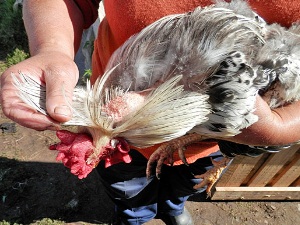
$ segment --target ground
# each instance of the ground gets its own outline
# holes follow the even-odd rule
[[[5,123],[14,123],[3,116],[2,111],[0,114],[0,123],[4,132],[0,134],[0,221],[7,221],[0,224],[15,223],[29,224],[32,223],[41,224],[44,218],[48,218],[45,224],[53,224],[65,222],[66,223],[87,224],[85,223],[98,224],[109,224],[113,215],[114,207],[112,203],[106,194],[103,187],[99,181],[97,173],[93,172],[86,179],[80,180],[69,172],[63,165],[55,160],[56,152],[48,150],[48,146],[58,141],[53,132],[49,131],[38,132],[16,125],[16,133],[7,132]],[[220,225],[233,224],[239,225],[243,224],[256,225],[266,224],[279,225],[283,224],[287,225],[300,224],[300,202],[295,201],[291,202],[250,202],[246,201],[236,202],[221,202],[211,201],[203,194],[189,199],[186,206],[191,213],[196,225]],[[153,220],[146,225],[159,225],[164,224],[159,220]]]

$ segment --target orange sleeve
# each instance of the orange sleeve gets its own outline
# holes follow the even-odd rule
[[[94,42],[94,49],[92,59],[92,70],[91,83],[94,84],[96,80],[99,76],[103,75],[105,67],[108,62],[110,57],[113,53],[118,47],[118,46],[115,41],[109,25],[106,19],[107,18],[104,18],[99,26],[97,38]]]

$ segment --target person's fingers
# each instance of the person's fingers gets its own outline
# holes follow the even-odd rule
[[[26,104],[22,103],[18,103],[17,105],[8,107],[10,109],[8,113],[8,118],[10,118],[22,126],[37,130],[56,130],[60,129],[60,123],[59,123],[48,116],[46,116],[28,107]]]
[[[19,98],[17,88],[13,85],[12,72],[17,76],[18,75],[17,71],[17,67],[13,67],[1,74],[1,92],[0,99],[2,110],[4,115],[23,126],[37,130],[41,130],[50,129],[54,130],[59,128],[59,123],[55,121],[49,117],[42,114],[33,109],[28,106]]]
[[[78,79],[78,72],[77,67],[73,67],[73,68],[66,72],[65,71],[57,70],[45,71],[46,75],[45,74],[46,91],[46,106],[48,114],[54,119],[60,122],[66,122],[72,118],[72,101],[73,91]]]
[[[0,96],[2,110],[7,117],[23,126],[37,130],[54,129],[58,129],[60,123],[68,121],[72,118],[72,112],[71,107],[73,90],[77,82],[79,74],[76,64],[69,58],[61,54],[53,54],[52,57],[48,54],[47,56],[43,55],[33,57],[7,69],[1,76],[1,98]],[[36,81],[42,83],[46,86],[46,101],[46,107],[48,115],[44,115],[26,105],[20,98],[18,89],[14,86],[13,81],[12,73],[18,78],[20,72],[32,77]]]

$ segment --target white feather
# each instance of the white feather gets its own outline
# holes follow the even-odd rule
[[[32,108],[41,113],[45,115],[47,115],[46,106],[46,89],[44,85],[39,83],[33,79],[29,76],[26,75],[21,72],[19,72],[19,80],[14,73],[11,74],[13,79],[13,83],[15,87],[19,90],[19,95],[23,102],[25,103]]]

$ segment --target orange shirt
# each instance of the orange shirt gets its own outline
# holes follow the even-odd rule
[[[104,69],[112,53],[132,35],[138,32],[146,26],[164,16],[171,14],[188,12],[199,6],[206,6],[211,4],[212,0],[130,0],[108,0],[104,2],[106,17],[99,28],[98,38],[95,43],[95,52],[94,57],[92,82],[96,80],[99,75],[103,74]],[[277,22],[284,26],[289,26],[294,22],[300,19],[300,0],[249,0],[249,3],[256,12],[269,23]]]
[[[210,0],[127,0],[104,0],[104,5],[106,16],[99,26],[98,37],[94,44],[94,50],[92,68],[93,74],[91,79],[92,83],[97,79],[97,77],[102,75],[106,65],[112,53],[132,35],[138,32],[148,25],[166,15],[187,12],[192,10],[198,6],[207,6],[213,2]],[[257,13],[269,23],[277,22],[284,26],[289,26],[294,22],[300,19],[300,0],[249,0],[248,2]],[[215,143],[205,143],[188,149],[187,154],[190,152],[194,159],[190,158],[189,162],[193,161],[199,157],[198,152],[206,149],[205,154],[207,155],[209,152],[216,151],[218,148]],[[146,157],[150,155],[155,148],[140,150]]]

